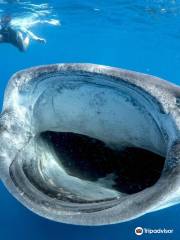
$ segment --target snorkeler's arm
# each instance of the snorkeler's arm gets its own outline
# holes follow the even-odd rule
[[[27,34],[34,40],[39,42],[46,43],[46,40],[43,38],[41,38],[37,36],[33,33],[31,31],[27,30]]]
[[[41,38],[35,35],[35,34],[28,30],[26,30],[26,33],[34,40],[42,43],[46,43],[46,40],[43,38]]]
[[[29,35],[29,37],[30,37],[34,40],[42,43],[46,43],[46,40],[43,38],[41,38],[37,36],[33,33],[27,29],[23,29],[21,30]]]

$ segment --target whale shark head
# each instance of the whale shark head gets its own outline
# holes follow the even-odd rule
[[[24,205],[34,212],[42,216],[56,221],[73,224],[88,225],[101,225],[127,221],[157,210],[177,204],[180,200],[180,88],[161,79],[149,75],[121,69],[91,64],[58,64],[36,67],[16,73],[9,82],[5,92],[3,108],[0,118],[0,176],[9,191]]]

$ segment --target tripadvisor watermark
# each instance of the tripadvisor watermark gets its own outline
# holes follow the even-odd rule
[[[135,234],[139,236],[145,234],[172,234],[174,231],[174,229],[160,228],[156,229],[148,228],[136,227],[135,230]]]

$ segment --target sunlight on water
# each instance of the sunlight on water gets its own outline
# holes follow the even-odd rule
[[[27,17],[26,17],[22,19],[20,18],[14,18],[12,21],[12,25],[15,26],[19,27],[19,25],[22,29],[23,27],[25,28],[29,28],[38,24],[47,24],[56,26],[60,26],[60,21],[57,19],[46,19],[48,20],[44,19],[45,20],[38,19],[38,17],[32,15]]]
[[[56,26],[60,26],[60,21],[57,16],[55,12],[54,8],[47,3],[35,4],[35,3],[20,1],[11,4],[7,3],[4,1],[0,1],[0,13],[1,17],[5,15],[10,15],[12,18],[11,25],[17,27],[25,28],[27,29],[36,25],[43,24],[47,24]]]
[[[111,1],[107,0],[101,1],[96,0],[88,1],[80,1],[82,0],[72,1],[73,0],[59,1],[52,0],[47,2],[52,4],[66,25],[67,25],[71,28],[73,26],[81,27],[80,23],[83,21],[83,26],[88,24],[88,27],[99,26],[102,28],[106,27],[111,28],[124,28],[125,31],[129,31],[129,29],[133,29],[143,31],[151,31],[160,32],[160,31],[169,35],[174,34],[179,34],[179,28],[175,27],[180,23],[180,0],[138,0],[134,1],[130,0],[119,0]]]
[[[79,1],[81,0],[74,1],[70,0],[64,1],[59,1],[51,0],[46,3],[40,1],[1,0],[0,1],[0,16],[11,13],[13,20],[13,25],[28,28],[38,24],[48,24],[57,26],[61,24],[58,15],[66,17],[65,22],[70,26],[78,24],[82,18],[84,24],[93,25],[93,24],[105,26],[114,27],[112,28],[118,27],[133,28],[137,29],[145,27],[158,31],[158,29],[164,27],[163,32],[170,34],[178,34],[177,29],[173,27],[180,23],[180,0],[138,0],[134,1],[130,0],[116,0],[112,2],[108,0],[102,1],[95,0],[89,1]],[[169,29],[170,24],[173,28]]]

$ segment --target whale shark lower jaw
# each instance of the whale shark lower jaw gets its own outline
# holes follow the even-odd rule
[[[82,225],[100,225],[124,222],[154,211],[179,203],[180,199],[180,87],[156,77],[123,69],[91,64],[56,64],[31,68],[17,73],[10,79],[5,92],[2,112],[0,116],[0,176],[6,187],[21,203],[34,212],[46,218],[60,222]]]

